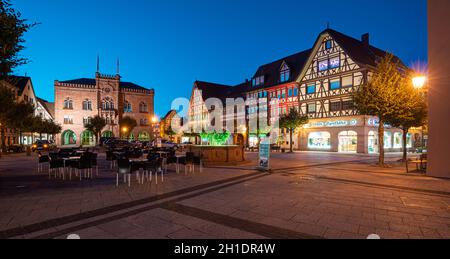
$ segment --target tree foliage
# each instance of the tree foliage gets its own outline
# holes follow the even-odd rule
[[[283,115],[280,119],[280,128],[289,130],[290,138],[290,152],[293,152],[293,134],[297,128],[298,128],[308,123],[309,119],[308,117],[301,114],[300,113],[297,109],[292,108],[289,112],[288,114]]]
[[[121,119],[120,119],[119,123],[121,131],[124,137],[128,137],[136,126],[138,125],[136,120],[134,118],[127,116],[126,116]],[[123,131],[124,128],[126,128],[126,132]]]
[[[386,117],[386,122],[392,126],[403,130],[403,161],[407,161],[407,135],[410,129],[414,127],[421,127],[427,125],[428,110],[427,103],[424,94],[419,90],[414,88],[412,82],[412,75],[409,75],[400,86],[400,90],[404,93],[398,97],[402,99],[398,101],[402,102],[402,106],[398,108],[396,112],[390,116]]]
[[[380,156],[379,157],[379,164],[384,167],[384,133],[385,123],[399,116],[399,111],[403,111],[404,103],[407,94],[404,90],[403,86],[408,78],[404,73],[402,65],[394,61],[393,55],[389,54],[378,62],[376,71],[368,81],[360,87],[360,89],[353,94],[353,99],[356,107],[361,114],[375,116],[379,118],[379,128],[378,132]]]
[[[0,80],[4,79],[18,66],[28,63],[28,60],[18,54],[24,49],[24,43],[25,41],[23,37],[27,31],[36,25],[36,23],[28,23],[27,20],[22,18],[20,13],[13,9],[9,0],[0,0]]]
[[[106,120],[102,117],[98,115],[95,115],[87,125],[85,125],[85,128],[90,131],[93,132],[95,137],[96,143],[99,143],[100,134],[107,124]]]

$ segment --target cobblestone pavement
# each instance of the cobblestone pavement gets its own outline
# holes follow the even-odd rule
[[[376,157],[364,155],[349,155],[307,152],[290,154],[273,154],[272,165],[275,170],[270,174],[255,171],[256,153],[248,153],[247,157],[250,162],[238,167],[224,167],[206,168],[201,172],[185,175],[183,169],[179,175],[170,169],[163,183],[148,182],[142,185],[133,180],[131,188],[123,184],[115,188],[115,172],[109,169],[109,164],[100,156],[100,174],[92,180],[73,180],[49,179],[46,173],[36,174],[36,158],[17,155],[0,158],[0,238],[66,238],[68,234],[76,233],[83,238],[179,238],[187,239],[234,238],[252,239],[279,238],[301,239],[306,238],[365,238],[370,234],[376,233],[383,238],[450,238],[450,181],[413,174],[406,175],[404,167],[393,163],[388,168],[380,168],[374,165]],[[387,161],[394,161],[399,158],[392,154]]]

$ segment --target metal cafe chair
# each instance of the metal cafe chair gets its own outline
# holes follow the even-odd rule
[[[131,187],[131,164],[129,160],[129,159],[122,158],[118,160],[117,161],[116,183],[116,187],[120,186],[119,185],[119,174],[122,174],[124,177],[124,182],[126,183],[128,177],[128,186]]]
[[[49,163],[49,179],[51,179],[51,175],[53,172],[56,179],[59,173],[60,176],[63,172],[64,168],[64,161],[61,159],[51,159]]]
[[[146,163],[145,174],[148,174],[150,182],[152,182],[152,176],[154,171],[155,175],[155,179],[157,185],[158,183],[158,172],[160,173],[161,177],[161,181],[164,182],[164,171],[162,167],[163,167],[163,158],[157,158],[156,160],[150,161]]]
[[[38,166],[37,171],[38,173],[43,172],[44,168],[44,165],[47,164],[49,168],[50,167],[49,162],[50,164],[50,157],[47,155],[39,155],[38,160]]]
[[[82,178],[82,173],[84,173],[84,177],[92,179],[92,169],[91,160],[89,154],[84,153],[84,154],[81,155],[80,159],[72,162],[72,168],[76,170],[77,174],[79,174],[80,180],[81,182]]]

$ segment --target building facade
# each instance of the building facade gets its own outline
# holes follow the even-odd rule
[[[92,132],[86,130],[85,125],[89,123],[92,118],[97,115],[102,117],[106,120],[107,124],[102,133],[102,137],[120,137],[122,136],[119,124],[120,119],[126,116],[134,118],[138,125],[133,130],[127,134],[131,140],[140,140],[145,141],[150,140],[152,132],[151,121],[154,115],[154,90],[145,88],[133,83],[126,82],[122,82],[120,75],[105,75],[97,72],[94,79],[83,78],[79,79],[64,81],[55,81],[55,120],[62,125],[62,131],[61,135],[57,137],[57,146],[91,146],[95,145],[95,138]]]
[[[331,29],[327,29],[319,34],[312,48],[259,67],[249,83],[233,87],[214,84],[203,83],[210,94],[204,94],[200,100],[195,86],[191,100],[191,109],[195,115],[190,117],[190,124],[204,123],[205,116],[208,116],[208,110],[199,110],[206,97],[214,97],[223,99],[230,96],[229,92],[235,92],[234,96],[244,96],[246,100],[246,118],[258,116],[258,124],[262,124],[261,119],[258,114],[263,113],[267,114],[267,125],[273,126],[273,118],[269,114],[281,116],[288,114],[291,109],[295,109],[310,119],[309,123],[295,132],[292,141],[287,130],[280,130],[278,143],[283,147],[288,148],[291,141],[297,150],[310,151],[323,151],[349,153],[377,153],[379,149],[378,144],[378,119],[370,116],[360,115],[354,106],[352,95],[363,84],[369,81],[376,68],[377,61],[385,57],[389,53],[375,47],[370,44],[369,34],[362,35],[361,39],[356,39]],[[402,130],[386,126],[384,139],[386,152],[402,151]],[[418,147],[423,143],[421,131],[413,128],[407,136],[407,144],[408,148]],[[260,132],[249,132],[246,144],[253,147],[258,144]],[[399,58],[394,56],[401,69],[408,69]]]
[[[30,77],[24,76],[12,76],[6,81],[2,81],[2,83],[11,88],[15,95],[16,102],[26,102],[31,104],[35,109],[35,116],[39,116],[44,119],[49,120],[54,120],[54,112],[53,103],[48,102],[36,96],[32,80]],[[22,132],[12,129],[6,129],[5,140],[6,146],[15,145],[30,145],[41,138],[47,140],[49,137],[45,134],[41,136],[36,133]],[[0,142],[2,141],[0,138]]]

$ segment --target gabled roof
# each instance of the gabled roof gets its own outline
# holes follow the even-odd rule
[[[278,60],[271,63],[260,66],[256,72],[253,78],[261,76],[264,76],[264,84],[259,86],[254,87],[252,90],[256,90],[261,88],[265,88],[273,86],[280,84],[280,70],[283,64],[286,63],[290,69],[290,78],[286,83],[295,81],[301,72],[303,68],[309,57],[312,50],[310,49],[303,51],[289,56]]]
[[[375,47],[371,45],[367,45],[362,41],[354,38],[332,29],[325,29],[320,35],[318,39],[325,33],[328,33],[346,52],[354,61],[360,64],[369,65],[375,67],[378,60],[385,57],[388,53],[388,52]],[[406,67],[402,61],[396,56],[394,56],[394,62],[398,62],[402,66]]]
[[[73,84],[87,85],[94,86],[96,85],[96,79],[84,78],[79,78],[81,79],[68,80],[64,81],[60,81],[60,83]],[[145,90],[150,90],[148,89],[133,83],[129,82],[122,82],[121,80],[120,84],[120,88],[123,89]]]
[[[55,103],[51,103],[41,98],[37,97],[36,96],[37,101],[41,104],[52,117],[55,118],[54,115],[55,115],[54,104]]]
[[[234,86],[219,84],[208,82],[201,81],[197,81],[193,84],[200,90],[202,90],[202,96],[203,100],[207,100],[209,98],[217,98],[224,101],[228,98],[235,98],[244,97],[246,92],[251,90],[251,82],[247,81],[238,85]]]
[[[205,101],[210,98],[217,98],[223,100],[227,98],[227,94],[231,86],[227,85],[213,83],[209,82],[201,81],[195,81],[194,85],[197,89],[201,90],[202,95],[202,99]]]
[[[30,77],[22,76],[9,76],[7,80],[10,84],[15,86],[18,90],[19,97],[23,92],[28,83],[31,79]]]

